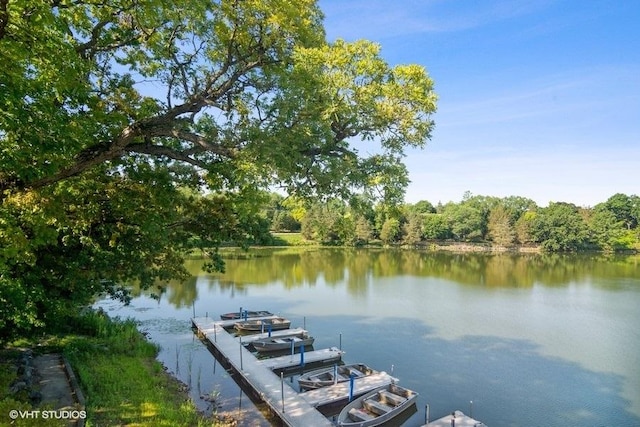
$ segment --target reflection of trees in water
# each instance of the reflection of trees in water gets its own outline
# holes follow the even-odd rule
[[[177,307],[190,306],[197,297],[197,281],[207,281],[210,288],[215,286],[233,293],[245,293],[248,286],[260,286],[280,281],[287,289],[305,286],[313,287],[321,281],[330,286],[347,285],[350,292],[365,294],[373,278],[391,278],[399,276],[430,277],[475,286],[519,288],[531,287],[535,284],[550,286],[561,286],[595,277],[614,289],[630,283],[635,287],[640,276],[640,256],[610,256],[587,254],[575,255],[569,254],[457,253],[394,249],[288,249],[284,250],[260,249],[239,253],[230,252],[231,257],[226,258],[226,273],[210,274],[201,271],[202,261],[189,260],[186,267],[193,276],[185,282],[170,282],[165,284],[169,301]]]

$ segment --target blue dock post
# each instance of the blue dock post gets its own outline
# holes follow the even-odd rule
[[[352,374],[350,374],[350,378],[349,397],[349,401],[350,403],[353,399],[354,385],[354,380],[355,376],[352,372]]]
[[[268,337],[271,337],[272,329],[272,324],[269,324],[268,327]]]
[[[334,385],[337,384],[338,374],[338,368],[337,364],[334,364]]]

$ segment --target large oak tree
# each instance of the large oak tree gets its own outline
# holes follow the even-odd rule
[[[122,284],[137,282],[147,287],[159,280],[185,276],[181,255],[197,246],[215,248],[223,241],[245,242],[255,238],[263,228],[254,214],[257,190],[277,186],[304,197],[341,196],[362,192],[398,199],[408,180],[402,161],[406,147],[422,147],[430,137],[436,98],[424,67],[413,65],[391,67],[380,58],[378,46],[368,41],[327,43],[324,35],[322,14],[313,0],[0,0],[0,338],[51,324],[104,290],[122,296]],[[221,268],[220,260],[213,257],[211,268]]]

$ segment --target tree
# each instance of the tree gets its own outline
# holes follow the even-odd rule
[[[631,229],[636,228],[640,219],[640,198],[634,195],[630,196],[621,193],[617,193],[609,198],[604,204],[604,208],[612,212],[618,221],[622,221],[628,230]]]
[[[536,211],[527,211],[522,214],[518,219],[515,224],[516,240],[521,244],[528,244],[534,242],[534,238],[532,235],[532,231],[533,225],[535,221],[536,215]]]
[[[356,217],[355,226],[355,231],[354,244],[358,246],[359,245],[364,245],[368,244],[373,237],[373,233],[371,225],[365,216],[361,215]]]
[[[606,203],[596,205],[594,209],[588,224],[594,241],[598,246],[606,251],[612,251],[616,249],[630,248],[633,242],[632,239],[628,239],[628,231],[623,220],[618,220],[617,216],[609,209]]]
[[[380,234],[380,238],[384,244],[390,244],[396,242],[398,239],[401,229],[399,220],[395,218],[388,218],[384,223],[381,229]]]
[[[447,220],[451,232],[456,240],[463,241],[470,241],[483,239],[486,222],[482,210],[472,203],[464,202],[459,204],[449,203],[443,208],[443,215]]]
[[[422,218],[420,214],[414,213],[408,214],[407,222],[403,226],[403,242],[408,245],[415,245],[419,244],[422,238]]]
[[[451,234],[450,227],[446,218],[443,214],[424,214],[422,228],[424,238],[430,240],[443,240],[449,238]]]
[[[436,99],[430,79],[423,67],[415,65],[388,66],[379,56],[379,46],[366,41],[326,43],[321,13],[314,1],[255,0],[233,1],[188,0],[111,1],[107,3],[67,2],[4,2],[0,12],[0,161],[0,297],[0,336],[18,334],[47,324],[104,290],[122,296],[127,282],[141,282],[145,287],[157,280],[184,277],[181,254],[194,248],[214,247],[229,240],[246,242],[260,236],[265,226],[256,209],[260,191],[277,184],[296,196],[348,196],[356,191],[398,201],[408,180],[401,161],[406,147],[422,147],[430,137]],[[355,138],[381,145],[372,156],[362,156],[348,143]],[[210,268],[223,268],[213,249]],[[205,190],[211,197],[194,196]]]
[[[574,204],[559,202],[557,203],[551,203],[547,208],[541,209],[533,219],[532,224],[532,234],[536,242],[540,243],[543,249],[551,252],[574,251],[584,247],[588,240],[588,228],[578,209]]]
[[[489,215],[488,224],[488,234],[493,242],[500,246],[509,247],[514,243],[516,234],[512,222],[512,218],[508,210],[499,205],[492,209]]]

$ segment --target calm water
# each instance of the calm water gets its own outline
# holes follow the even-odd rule
[[[268,309],[291,319],[294,326],[305,326],[316,338],[315,349],[343,345],[345,362],[363,362],[379,370],[392,371],[403,386],[419,391],[418,412],[404,425],[417,426],[424,422],[426,404],[430,406],[431,420],[459,408],[492,427],[511,426],[640,426],[640,256],[619,257],[456,254],[393,250],[294,250],[288,249],[230,253],[225,274],[211,275],[201,272],[199,260],[187,264],[194,277],[184,284],[168,283],[165,292],[156,300],[148,293],[138,294],[129,308],[108,300],[98,303],[114,316],[134,317],[162,348],[159,358],[177,377],[191,386],[192,396],[204,411],[214,409],[201,395],[217,395],[218,409],[242,418],[242,425],[268,425],[266,419],[190,330],[192,315],[217,317],[221,313],[240,309]]]

